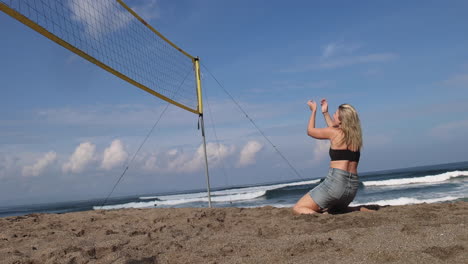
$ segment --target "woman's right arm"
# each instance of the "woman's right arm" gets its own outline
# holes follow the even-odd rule
[[[333,125],[332,119],[331,118],[328,112],[328,103],[326,99],[322,99],[321,101],[322,111],[325,120],[328,127],[332,127]]]

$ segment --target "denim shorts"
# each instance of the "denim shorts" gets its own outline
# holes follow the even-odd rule
[[[323,209],[334,210],[341,210],[346,209],[348,205],[352,202],[356,195],[359,185],[358,175],[340,169],[330,168],[327,177],[319,185],[312,189],[309,193],[312,198],[323,211]]]

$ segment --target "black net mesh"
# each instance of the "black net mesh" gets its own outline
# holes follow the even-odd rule
[[[198,105],[194,68],[192,58],[178,50],[143,24],[117,1],[113,0],[0,0],[0,4],[2,11],[9,9],[14,10],[29,20],[28,22],[36,24],[55,36],[92,57],[103,64],[143,86],[150,89],[191,109],[196,110]]]

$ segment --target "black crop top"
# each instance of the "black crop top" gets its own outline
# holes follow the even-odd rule
[[[344,160],[359,162],[360,156],[360,151],[357,151],[355,152],[348,149],[344,150],[339,150],[330,148],[329,153],[331,160],[331,161]]]

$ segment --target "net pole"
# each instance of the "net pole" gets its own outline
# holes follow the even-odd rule
[[[208,201],[208,205],[210,209],[212,206],[211,200],[210,185],[210,181],[208,167],[208,163],[206,145],[206,139],[204,129],[205,131],[204,124],[203,114],[200,114],[200,119],[202,132],[203,142],[204,151],[205,163],[206,179],[207,185]]]
[[[206,147],[206,141],[205,130],[203,114],[202,90],[201,88],[200,67],[199,59],[198,57],[193,59],[194,62],[196,78],[197,91],[198,101],[198,109],[202,135],[203,139],[203,145],[204,153],[205,165],[206,181],[207,185],[208,203],[209,208],[213,207],[211,201],[210,182],[208,164],[207,152]]]

